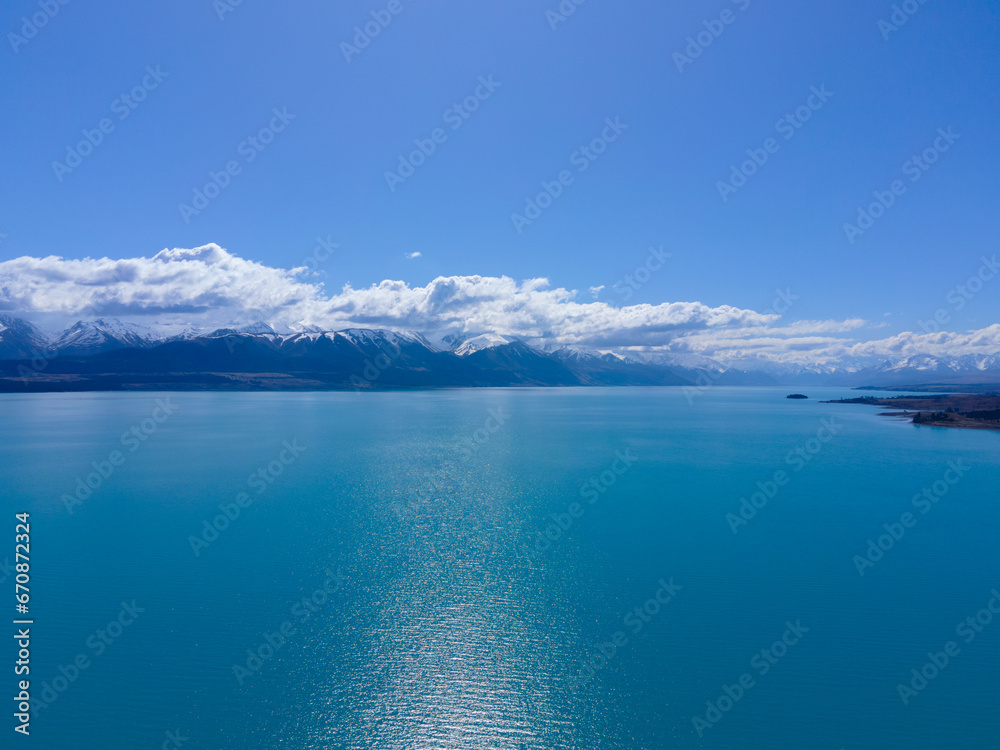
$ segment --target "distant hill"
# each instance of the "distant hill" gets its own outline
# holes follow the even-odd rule
[[[488,332],[467,336],[452,334],[434,345],[420,333],[359,328],[280,333],[264,321],[206,332],[191,328],[176,334],[111,318],[79,321],[51,339],[25,319],[3,314],[0,318],[0,391],[160,389],[359,389],[507,386],[653,386],[824,385],[924,389],[1000,389],[1000,355],[939,358],[924,356],[877,362],[845,362],[840,365],[800,366],[764,361],[734,366],[691,353],[614,351],[571,346],[542,350],[514,337]]]
[[[36,327],[28,321],[5,314],[0,314],[0,359],[31,359],[47,349],[49,343],[47,337]]]

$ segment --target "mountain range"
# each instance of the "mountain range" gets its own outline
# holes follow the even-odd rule
[[[147,389],[353,389],[501,386],[668,385],[791,385],[890,386],[930,384],[1000,383],[1000,354],[935,357],[927,355],[879,361],[845,361],[835,365],[807,366],[765,362],[736,366],[691,353],[612,351],[569,346],[538,348],[516,338],[489,331],[474,335],[450,334],[435,345],[419,333],[355,328],[341,330],[280,333],[263,321],[242,327],[168,334],[153,328],[111,318],[79,321],[51,338],[28,320],[0,313],[0,392]]]

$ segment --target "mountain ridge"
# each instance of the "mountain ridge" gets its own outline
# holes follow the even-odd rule
[[[925,355],[821,365],[798,365],[772,362],[732,365],[692,352],[637,352],[566,345],[537,348],[516,337],[490,332],[446,335],[438,347],[418,332],[353,327],[336,331],[310,330],[280,333],[263,321],[205,332],[189,328],[175,335],[113,318],[79,321],[51,339],[30,321],[0,313],[0,375],[42,388],[98,378],[126,387],[129,377],[160,377],[165,384],[184,374],[204,380],[207,373],[254,377],[270,372],[270,388],[299,379],[315,387],[363,389],[397,387],[641,385],[820,385],[858,387],[918,385],[929,383],[1000,383],[1000,354],[941,357]]]

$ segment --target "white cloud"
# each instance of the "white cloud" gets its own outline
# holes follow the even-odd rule
[[[971,355],[991,356],[1000,352],[1000,325],[996,324],[980,330],[967,332],[942,332],[934,334],[903,332],[890,337],[859,342],[853,339],[833,336],[828,334],[845,333],[863,327],[878,328],[856,319],[841,321],[800,321],[782,327],[760,328],[734,328],[685,334],[674,340],[665,350],[701,354],[727,363],[744,366],[764,362],[776,362],[801,365],[830,365],[847,361],[862,365],[876,365],[888,359],[895,360],[924,355],[937,357]]]
[[[55,256],[42,258],[24,257],[0,263],[0,309],[69,317],[97,315],[152,318],[174,324],[225,325],[263,319],[292,329],[305,325],[329,328],[360,326],[414,329],[430,333],[495,331],[554,342],[617,345],[627,342],[664,343],[682,331],[725,326],[765,325],[777,317],[726,306],[712,308],[695,301],[618,308],[602,302],[578,303],[575,291],[550,287],[547,278],[518,282],[508,277],[459,276],[439,277],[421,287],[390,279],[359,290],[348,285],[332,296],[305,276],[304,269],[284,270],[245,260],[213,244],[198,248],[164,250],[149,258],[70,260]]]
[[[334,329],[355,326],[419,330],[432,338],[455,332],[476,333],[488,331],[523,337],[534,343],[576,344],[601,348],[629,348],[699,354],[730,362],[769,360],[796,363],[824,363],[846,357],[875,359],[919,354],[994,353],[1000,350],[1000,325],[969,333],[918,334],[909,332],[875,341],[858,342],[857,331],[877,327],[862,320],[779,322],[781,316],[723,305],[711,307],[696,301],[616,307],[600,300],[578,302],[577,291],[551,287],[546,278],[517,281],[508,277],[461,276],[439,277],[420,287],[389,279],[357,290],[349,285],[331,294],[303,268],[288,270],[248,261],[212,244],[200,248],[164,250],[151,257],[71,260],[55,256],[18,258],[0,263],[0,310],[67,323],[80,317],[111,316],[170,327],[217,327],[266,320],[276,327],[295,330],[307,326]],[[592,287],[589,292],[595,296],[602,287]]]
[[[22,257],[0,263],[0,309],[67,316],[92,315],[183,317],[207,321],[239,319],[258,312],[263,316],[280,315],[282,311],[316,303],[322,296],[322,286],[300,282],[294,272],[269,267],[239,258],[214,244],[194,249],[163,250],[150,258],[68,260],[54,255],[42,258]]]
[[[422,253],[418,251],[417,251],[405,254],[406,259],[413,259],[417,258],[422,257]]]
[[[698,302],[680,302],[617,308],[602,302],[579,303],[575,301],[577,292],[561,288],[549,289],[548,279],[534,279],[518,282],[508,277],[457,276],[436,278],[424,287],[411,287],[403,281],[385,281],[364,289],[345,288],[326,303],[315,307],[312,319],[303,321],[312,324],[349,324],[409,328],[433,334],[457,330],[468,332],[492,331],[554,343],[618,346],[629,343],[665,343],[680,332],[719,326],[744,325],[762,325],[777,317],[728,306],[711,308]]]
[[[923,334],[912,332],[904,332],[885,339],[854,344],[848,349],[853,356],[879,356],[887,354],[905,357],[924,355],[936,355],[946,352],[954,356],[969,354],[991,354],[1000,352],[1000,324],[994,324],[982,329],[965,332],[943,332]]]

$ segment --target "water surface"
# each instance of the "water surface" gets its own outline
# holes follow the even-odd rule
[[[178,729],[188,748],[909,748],[996,745],[1000,624],[982,624],[969,644],[955,632],[959,622],[985,608],[1000,584],[998,487],[1000,434],[919,427],[881,417],[869,407],[820,404],[819,398],[857,395],[842,389],[808,389],[809,401],[787,401],[785,388],[712,388],[690,399],[681,388],[460,390],[410,393],[150,393],[0,396],[6,436],[0,451],[9,540],[0,557],[13,556],[13,512],[32,513],[33,694],[37,697],[83,653],[90,663],[32,721],[33,748],[157,748]],[[905,706],[896,688],[950,640],[961,652]],[[861,576],[855,558],[908,511],[915,524]],[[943,481],[951,461],[970,468],[923,514],[913,496]],[[761,482],[770,496],[750,519],[737,514]],[[109,464],[118,450],[122,463],[74,499],[80,481]],[[799,630],[777,657],[761,656],[792,624]],[[124,605],[141,609],[126,627],[107,629]],[[726,690],[739,699],[713,714]],[[699,737],[693,718],[713,718]],[[753,686],[736,690],[745,673]]]

